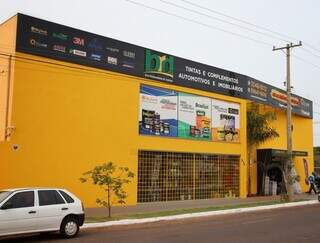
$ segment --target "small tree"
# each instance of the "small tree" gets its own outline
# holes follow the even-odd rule
[[[275,113],[271,112],[261,113],[259,110],[259,105],[252,103],[250,107],[247,112],[247,135],[248,155],[249,159],[248,172],[248,194],[251,195],[251,189],[250,168],[252,163],[253,165],[254,157],[253,159],[254,153],[254,148],[268,140],[279,136],[278,132],[269,124],[276,119]],[[263,165],[263,170],[265,169],[265,165]]]
[[[83,174],[84,177],[80,178],[80,182],[84,183],[91,180],[94,185],[97,185],[103,189],[106,194],[106,198],[97,198],[96,201],[99,204],[107,208],[108,210],[108,217],[111,218],[111,207],[116,203],[121,204],[125,204],[125,199],[127,198],[127,194],[123,188],[124,185],[130,183],[134,175],[127,167],[118,167],[111,162],[101,164],[97,165],[91,170],[84,173]]]

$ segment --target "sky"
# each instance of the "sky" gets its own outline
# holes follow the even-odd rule
[[[314,0],[299,1],[295,0],[231,0],[140,0],[86,0],[0,0],[0,23],[13,16],[18,12],[108,37],[156,50],[202,63],[247,75],[280,88],[284,88],[284,82],[286,78],[286,58],[284,53],[280,51],[272,51],[273,45],[279,47],[291,42],[296,43],[301,39],[303,46],[292,49],[291,68],[291,78],[294,93],[312,100],[314,107],[314,146],[320,146],[320,102],[318,76],[320,76],[320,29],[318,25],[320,21],[320,1]]]

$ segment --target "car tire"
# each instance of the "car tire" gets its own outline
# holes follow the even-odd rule
[[[65,238],[70,238],[74,237],[78,234],[79,230],[79,225],[78,220],[74,217],[66,217],[62,222],[60,227],[60,231],[61,235]]]
[[[318,193],[318,200],[320,203],[320,193]]]

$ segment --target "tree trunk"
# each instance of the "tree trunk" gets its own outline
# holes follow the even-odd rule
[[[111,210],[110,195],[110,187],[108,184],[108,197],[107,195],[108,203],[108,217],[111,218]]]
[[[292,202],[293,200],[293,190],[291,174],[291,169],[292,165],[291,164],[292,162],[288,159],[286,159],[284,166],[284,177],[286,189],[287,201]]]

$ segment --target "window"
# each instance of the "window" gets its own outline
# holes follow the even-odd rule
[[[13,195],[3,206],[11,205],[7,208],[16,208],[33,207],[34,205],[34,192],[32,191],[27,191],[23,192],[19,192]]]
[[[39,192],[38,190],[39,198],[39,206],[51,205],[60,204],[64,204],[64,200],[63,199],[57,191],[53,190],[40,190]]]
[[[8,191],[0,191],[0,203],[8,197],[12,192]]]
[[[139,151],[138,172],[138,202],[152,202],[163,201],[184,200],[217,198],[228,197],[239,197],[239,155],[233,155],[208,154],[167,152],[153,151]]]
[[[68,203],[74,203],[74,199],[69,195],[65,192],[61,190],[59,190],[60,193],[66,201]]]

